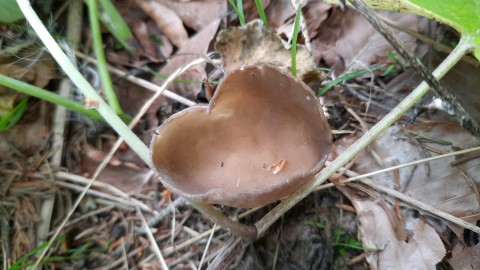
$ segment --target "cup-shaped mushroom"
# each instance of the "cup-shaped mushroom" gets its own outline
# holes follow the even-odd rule
[[[331,149],[331,132],[321,107],[313,92],[301,81],[273,66],[266,64],[242,67],[227,74],[218,86],[216,91],[208,106],[194,106],[173,115],[159,127],[151,142],[152,161],[164,185],[183,196],[196,201],[239,207],[252,207],[261,206],[282,198],[299,189],[320,171]]]

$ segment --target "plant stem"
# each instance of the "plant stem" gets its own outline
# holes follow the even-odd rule
[[[107,66],[106,59],[103,46],[103,43],[98,15],[98,9],[97,0],[87,0],[89,19],[94,49],[95,54],[97,59],[97,66],[98,70],[102,83],[103,87],[108,103],[112,108],[115,112],[115,113],[119,115],[123,114],[122,110],[115,92],[109,72]]]
[[[292,76],[296,77],[297,72],[296,65],[296,55],[297,43],[299,28],[301,14],[302,6],[300,3],[297,8],[295,20],[294,24],[292,40],[291,57],[291,70]]]
[[[386,129],[397,120],[400,116],[414,105],[430,88],[427,83],[423,82],[388,114],[338,157],[329,165],[316,175],[314,179],[301,189],[285,199],[260,220],[256,224],[259,236],[263,235],[266,231],[274,222],[295,205],[314,190],[314,188],[324,182],[361,151],[365,148]],[[433,74],[437,79],[442,78],[463,56],[467,52],[473,48],[470,42],[471,36],[463,36],[458,45],[446,59],[436,68]]]
[[[222,213],[214,208],[213,205],[206,204],[201,202],[189,201],[195,208],[214,222],[224,228],[230,230],[234,234],[248,240],[255,240],[257,237],[257,230],[255,226],[251,226],[243,224],[237,221],[235,221],[226,216]]]
[[[4,86],[31,96],[39,98],[44,100],[67,108],[77,112],[85,115],[96,120],[105,121],[101,115],[94,109],[89,109],[85,108],[83,104],[64,97],[54,93],[38,87],[29,84],[19,80],[14,79],[10,77],[0,74],[0,85]]]
[[[262,21],[263,21],[264,25],[267,29],[269,28],[268,24],[268,20],[267,20],[261,0],[255,0],[255,5],[256,3],[257,10]]]
[[[149,154],[149,149],[127,126],[98,94],[76,68],[67,56],[61,49],[47,30],[30,5],[29,0],[16,0],[25,17],[38,36],[50,52],[52,56],[63,70],[86,97],[86,98],[98,101],[99,106],[97,110],[104,118],[108,123],[119,135],[123,137],[126,142],[142,159],[146,164],[151,165]]]

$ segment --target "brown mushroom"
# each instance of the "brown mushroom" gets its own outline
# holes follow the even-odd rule
[[[226,75],[219,85],[208,106],[195,106],[175,114],[159,127],[151,143],[152,161],[164,185],[176,192],[192,200],[238,207],[256,207],[278,200],[292,193],[308,182],[322,167],[331,149],[331,133],[321,107],[313,92],[301,81],[271,65],[264,64],[242,67]]]

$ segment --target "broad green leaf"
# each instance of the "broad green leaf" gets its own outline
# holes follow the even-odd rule
[[[480,0],[407,0],[418,10],[417,14],[434,19],[451,26],[461,33],[465,37],[469,36],[473,39],[471,41],[475,46],[474,56],[480,61]]]
[[[0,23],[11,23],[21,19],[25,17],[24,16],[19,7],[16,1],[17,0],[1,0],[0,3]]]

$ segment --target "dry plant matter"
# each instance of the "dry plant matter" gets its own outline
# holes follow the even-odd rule
[[[115,33],[103,32],[108,66],[91,58],[89,48],[80,46],[74,51],[87,65],[88,83],[78,72],[32,12],[26,0],[17,1],[42,41],[64,71],[83,92],[72,91],[75,98],[93,104],[111,127],[72,114],[63,119],[61,109],[57,114],[53,131],[45,120],[51,108],[47,103],[30,99],[24,118],[9,131],[0,133],[0,174],[8,180],[1,185],[2,249],[5,265],[12,265],[31,250],[25,262],[57,268],[222,269],[275,268],[280,269],[336,266],[381,269],[399,266],[433,268],[450,252],[449,264],[455,268],[480,267],[474,256],[479,245],[471,240],[479,233],[480,197],[478,190],[478,139],[444,117],[433,123],[431,118],[439,116],[431,111],[418,117],[416,124],[404,127],[389,125],[410,120],[404,117],[415,113],[410,110],[430,87],[425,81],[412,91],[406,83],[414,80],[410,69],[419,62],[406,54],[425,55],[427,46],[401,30],[394,30],[394,35],[407,45],[400,54],[358,12],[317,1],[302,2],[299,36],[293,30],[300,1],[234,1],[249,24],[238,28],[239,19],[227,1],[218,0],[198,1],[138,0],[125,3],[113,0],[114,14],[107,10],[107,1],[98,1],[104,25],[117,14],[133,32],[129,39],[120,41]],[[316,95],[318,90],[333,81],[332,87],[321,99],[335,142],[328,161],[326,167],[309,182],[303,182],[320,171],[322,162],[297,160],[293,155],[303,149],[300,142],[306,137],[318,139],[317,134],[327,130],[326,141],[330,139],[329,127],[323,119],[319,128],[305,124],[304,113],[280,87],[267,95],[255,88],[264,81],[273,84],[280,83],[307,90],[308,94],[296,91],[308,108],[322,115]],[[289,173],[302,180],[290,189],[277,185],[255,202],[248,196],[219,199],[226,177],[235,180],[227,195],[244,183],[243,178],[256,173],[238,165],[238,159],[247,164],[266,159],[259,168],[272,182]],[[59,76],[50,58],[45,53],[36,61],[0,56],[0,73],[42,87],[52,87],[51,79]],[[120,103],[136,114],[126,125],[103,101],[103,89],[94,90],[90,85],[97,82],[96,66],[111,73]],[[211,173],[216,174],[215,199],[202,197],[210,187],[187,198],[239,207],[266,206],[248,210],[204,204],[179,197],[190,184],[178,187],[172,183],[182,177],[191,179],[199,176],[202,184]],[[192,113],[200,115],[169,133],[169,140],[153,160],[172,193],[153,178],[148,149],[144,143],[150,141],[158,125],[164,123],[155,138],[165,138],[164,130],[173,122]],[[441,89],[444,81],[437,82],[472,46],[463,38],[454,50],[431,74],[422,69],[421,75],[437,89]],[[414,15],[389,12],[378,13],[412,31],[426,33],[427,20]],[[266,112],[273,116],[264,121],[275,130],[258,129],[260,144],[222,143],[249,137]],[[0,109],[11,109],[24,97],[0,87]],[[225,93],[234,96],[241,93],[225,86],[232,74],[247,88],[242,98],[221,103]],[[285,73],[292,73],[291,40],[298,40],[296,70],[305,85]],[[236,106],[241,108],[222,132],[213,127]],[[267,30],[260,21],[257,6],[265,8]],[[272,155],[265,158],[259,145],[271,145],[275,151],[264,150]],[[251,189],[260,189],[255,182],[241,187],[243,193]],[[215,117],[215,125],[203,121],[210,113]],[[210,161],[217,170],[196,166]],[[17,57],[26,58],[28,50],[17,50]],[[302,256],[302,263],[288,260],[289,256]],[[314,156],[324,159],[318,152],[321,147],[313,147]],[[314,135],[305,135],[299,130],[312,129]],[[48,145],[49,133],[53,133],[53,148]],[[82,29],[85,39],[90,37],[89,29]],[[277,189],[284,189],[279,196],[270,196]],[[82,1],[76,0],[72,7],[82,6]],[[231,234],[245,235],[249,241]],[[81,15],[74,20],[81,26]],[[165,120],[177,112],[180,116]],[[223,107],[218,117],[214,111]],[[286,196],[279,204],[273,201]],[[287,152],[287,158],[276,152]],[[360,75],[347,76],[360,70]],[[301,140],[290,139],[300,134]],[[277,140],[287,133],[286,140]],[[306,122],[315,122],[316,116]]]

